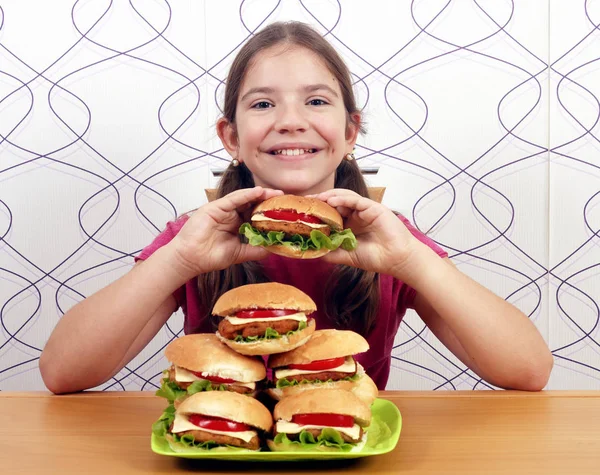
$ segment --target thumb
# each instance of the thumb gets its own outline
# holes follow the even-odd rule
[[[236,260],[236,264],[248,261],[256,261],[264,259],[270,254],[262,247],[256,246],[252,246],[248,244],[242,244],[239,254]]]
[[[351,252],[345,250],[341,248],[339,248],[334,251],[328,253],[322,257],[326,262],[334,264],[340,264],[350,266],[355,266],[354,262],[351,256]]]

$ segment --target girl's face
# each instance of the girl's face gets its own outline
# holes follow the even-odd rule
[[[248,70],[241,86],[237,104],[235,131],[226,121],[219,124],[219,134],[226,148],[231,155],[247,165],[253,175],[256,185],[282,190],[287,193],[301,195],[318,193],[334,187],[335,171],[345,154],[352,151],[359,129],[348,121],[340,87],[334,76],[319,57],[311,51],[302,47],[276,46],[256,55]]]

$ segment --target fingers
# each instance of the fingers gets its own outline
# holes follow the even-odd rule
[[[233,211],[242,211],[250,206],[252,202],[263,201],[271,197],[283,194],[281,190],[266,189],[258,186],[257,187],[237,190],[214,202],[216,204],[224,211],[228,212]]]
[[[253,246],[246,244],[242,244],[239,254],[235,262],[237,264],[248,261],[254,261],[261,260],[268,257],[269,253],[263,247]]]

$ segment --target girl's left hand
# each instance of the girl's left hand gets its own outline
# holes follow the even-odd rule
[[[333,189],[313,196],[336,208],[345,220],[345,228],[350,228],[356,236],[358,244],[354,251],[346,251],[341,248],[325,255],[323,259],[336,264],[343,264],[363,269],[369,271],[397,276],[402,275],[407,262],[413,251],[420,243],[410,232],[397,216],[387,207],[347,189]]]

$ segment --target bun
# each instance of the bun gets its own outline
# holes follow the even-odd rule
[[[303,364],[310,363],[314,361],[334,358],[352,355],[365,352],[369,350],[369,345],[366,339],[356,332],[345,330],[324,329],[315,331],[310,341],[304,345],[291,351],[273,356],[269,359],[268,368],[276,368],[286,366],[290,364]]]
[[[196,393],[190,396],[181,403],[177,409],[177,413],[182,414],[198,414],[219,417],[238,422],[247,424],[265,431],[269,431],[272,426],[273,420],[270,412],[264,405],[254,398],[228,391],[208,391]]]
[[[221,295],[215,304],[213,310],[213,314],[224,317],[232,315],[241,310],[250,309],[285,309],[296,310],[309,314],[316,311],[316,305],[312,299],[305,293],[293,286],[274,282],[251,284],[241,286],[230,290]]]
[[[296,331],[289,336],[285,335],[277,339],[265,339],[252,342],[237,342],[233,340],[226,339],[217,332],[216,335],[220,340],[232,349],[243,355],[267,355],[289,351],[306,343],[311,337],[315,329],[315,320],[311,318],[307,323],[307,327],[302,330]]]
[[[369,407],[351,392],[339,389],[316,389],[308,391],[304,391],[285,398],[276,404],[274,411],[274,416],[275,420],[280,420],[291,421],[293,415],[302,414],[322,413],[348,415],[353,416],[356,423],[362,427],[369,426],[371,418],[371,412]]]
[[[359,398],[363,402],[369,406],[373,403],[378,396],[378,389],[374,382],[367,374],[363,374],[357,381],[334,381],[314,384],[310,383],[304,383],[293,386],[287,386],[283,388],[271,388],[266,390],[267,394],[278,401],[296,394],[308,391],[317,390],[340,390],[349,391]]]
[[[278,244],[267,246],[263,248],[271,253],[279,255],[286,257],[300,259],[312,259],[321,257],[330,252],[328,248],[321,248],[320,250],[310,249],[303,251],[295,249],[291,247]]]
[[[202,372],[229,378],[241,382],[253,382],[263,380],[266,376],[266,370],[262,361],[239,354],[221,342],[217,336],[212,334],[192,334],[183,336],[176,339],[165,348],[165,355],[168,360],[175,365],[191,371]]]
[[[341,216],[336,209],[324,202],[315,198],[311,198],[293,195],[276,196],[262,202],[254,209],[252,214],[273,210],[290,209],[300,213],[308,214],[317,217],[336,231],[341,231],[343,228],[343,221]]]

